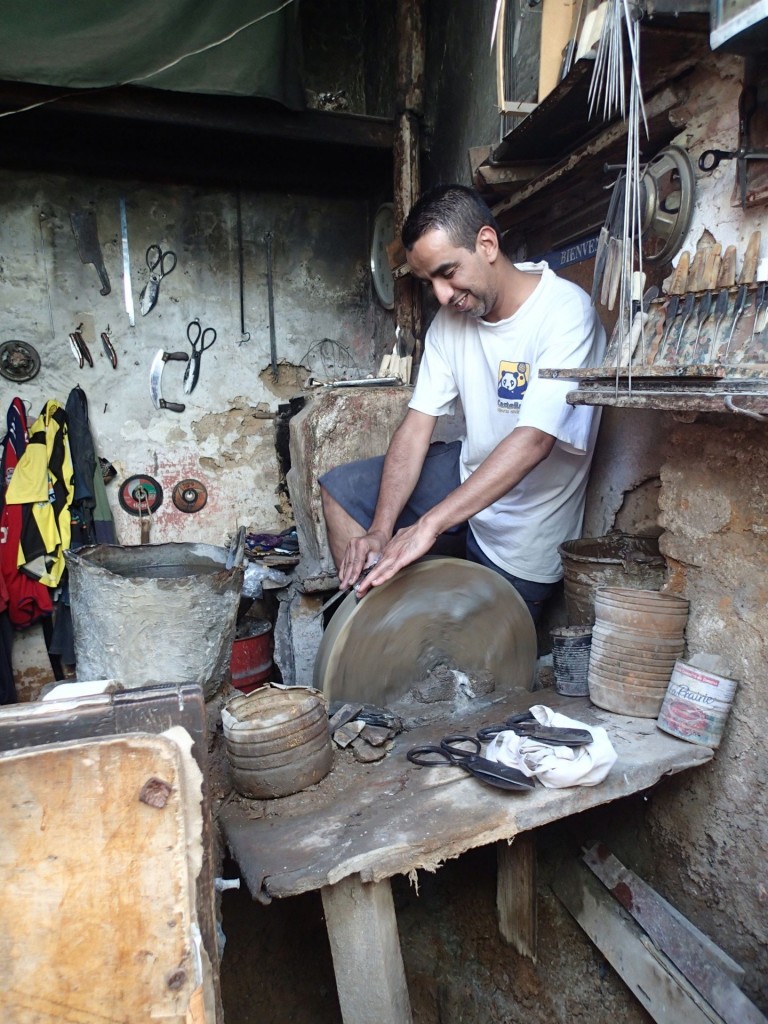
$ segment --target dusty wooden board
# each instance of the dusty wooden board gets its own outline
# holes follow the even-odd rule
[[[0,754],[0,787],[5,795],[0,863],[4,889],[0,921],[0,1017],[5,1024],[66,1021],[81,1024],[114,1024],[161,1019],[167,1024],[182,1024],[200,982],[194,938],[194,880],[187,857],[199,820],[190,827],[189,786],[180,748],[170,737],[133,734],[121,737],[73,741]]]
[[[335,789],[329,800],[322,783],[317,786],[317,805],[294,815],[277,807],[253,807],[246,801],[230,802],[220,814],[226,839],[254,897],[265,902],[330,885],[354,873],[365,883],[420,869],[435,870],[441,863],[468,850],[501,840],[648,788],[665,776],[708,762],[713,756],[712,749],[683,742],[658,730],[654,721],[614,715],[591,706],[587,698],[567,698],[541,691],[533,694],[508,693],[474,703],[472,709],[400,735],[385,760],[346,776],[343,789]],[[541,701],[561,709],[572,718],[606,727],[619,758],[602,785],[549,791],[538,784],[533,791],[506,792],[486,786],[457,767],[416,768],[404,756],[411,745],[439,741],[443,734],[461,732],[476,733],[479,727],[504,720],[510,714]]]
[[[713,1024],[721,1019],[664,955],[651,950],[647,939],[642,930],[581,864],[573,863],[561,865],[551,888],[616,971],[657,1024]]]

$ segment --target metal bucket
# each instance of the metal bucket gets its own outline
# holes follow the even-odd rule
[[[226,568],[228,549],[204,544],[172,543],[136,546],[96,545],[65,552],[69,578],[77,675],[79,679],[114,678],[130,689],[157,683],[199,682],[207,700],[229,679],[231,651],[243,578],[243,567]]]
[[[272,624],[267,620],[250,625],[247,635],[237,636],[233,643],[231,659],[231,680],[233,687],[247,694],[270,679],[273,669],[273,649]]]
[[[632,536],[617,532],[603,537],[568,540],[558,547],[564,570],[564,593],[569,624],[592,624],[595,620],[594,600],[597,589],[608,587],[638,587],[654,590],[660,589],[665,582],[666,564],[659,551],[658,541],[653,538]]]

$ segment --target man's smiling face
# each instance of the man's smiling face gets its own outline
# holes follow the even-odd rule
[[[499,299],[494,268],[497,251],[496,234],[491,228],[481,228],[474,252],[454,245],[443,228],[435,228],[424,233],[407,253],[408,264],[415,276],[430,283],[438,301],[456,313],[494,321],[500,318],[494,313]]]

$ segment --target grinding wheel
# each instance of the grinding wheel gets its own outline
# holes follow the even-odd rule
[[[531,690],[537,651],[536,631],[526,604],[513,586],[493,570],[465,560],[434,557],[407,567],[386,583],[369,591],[360,601],[352,592],[342,601],[323,634],[314,669],[314,685],[330,700],[352,700],[386,706],[426,679],[431,671],[442,665],[468,673],[488,671],[499,686]]]

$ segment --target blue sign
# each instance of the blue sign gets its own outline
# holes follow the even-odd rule
[[[599,233],[597,233],[535,258],[534,262],[545,260],[552,270],[558,270],[594,258],[597,252]]]

